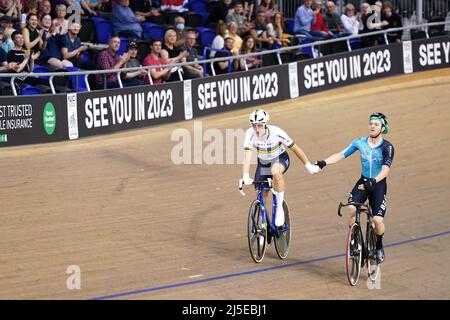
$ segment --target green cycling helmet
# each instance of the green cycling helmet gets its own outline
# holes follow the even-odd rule
[[[369,118],[369,122],[374,119],[376,120],[380,120],[384,129],[382,132],[383,134],[387,134],[389,132],[389,128],[388,121],[386,117],[383,113],[378,112],[374,112],[376,113],[371,114]]]

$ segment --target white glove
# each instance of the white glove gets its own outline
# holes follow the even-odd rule
[[[308,163],[306,163],[305,167],[308,172],[312,175],[318,173],[320,171],[320,167],[316,165],[312,165],[309,161]]]
[[[253,179],[250,178],[248,173],[244,173],[243,176],[243,181],[245,185],[251,185],[253,183]]]

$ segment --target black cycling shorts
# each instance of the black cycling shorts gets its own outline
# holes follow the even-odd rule
[[[369,198],[369,204],[370,204],[373,216],[379,216],[384,218],[386,212],[387,206],[387,198],[386,200],[387,187],[386,178],[375,184],[373,192],[369,193],[367,191],[358,189],[358,185],[363,184],[365,178],[362,176],[356,183],[348,198],[348,203],[352,202],[363,203]]]

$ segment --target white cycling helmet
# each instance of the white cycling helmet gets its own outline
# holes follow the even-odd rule
[[[267,124],[267,123],[269,120],[269,114],[263,110],[262,109],[258,109],[254,111],[249,115],[249,120],[250,124],[255,124],[260,123]]]

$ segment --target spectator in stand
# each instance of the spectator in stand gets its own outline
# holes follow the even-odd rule
[[[233,46],[232,50],[233,54],[237,54],[239,51],[242,45],[243,40],[242,39],[237,33],[238,29],[237,25],[235,22],[231,22],[227,24],[228,28],[228,34],[225,36],[233,39]]]
[[[260,5],[258,6],[256,10],[256,14],[263,13],[268,21],[269,20],[273,17],[272,16],[277,12],[277,5],[275,4],[273,0],[262,0]]]
[[[185,27],[185,21],[184,17],[180,16],[177,16],[174,20],[175,25],[176,39],[175,45],[176,47],[180,47],[184,45],[186,41],[186,37],[187,33]]]
[[[89,8],[96,12],[98,16],[99,14],[101,12],[106,12],[108,6],[112,0],[89,0],[88,2]]]
[[[262,60],[257,56],[252,56],[248,57],[239,59],[239,70],[244,71],[261,67],[262,65]],[[249,36],[245,37],[240,52],[239,50],[239,55],[243,55],[251,53],[255,53],[257,51],[256,48],[255,40],[251,35],[247,35]]]
[[[11,28],[6,28],[3,34],[4,39],[3,37],[2,49],[6,52],[6,54],[14,47],[14,43],[12,40],[12,33],[16,31],[15,29]]]
[[[68,6],[74,6],[79,8],[80,10],[81,15],[96,16],[97,14],[94,10],[90,8],[88,0],[66,0],[67,7]]]
[[[110,40],[108,48],[104,49],[98,54],[96,62],[98,69],[105,70],[118,70],[122,68],[129,61],[130,55],[128,51],[121,56],[117,53],[120,47],[121,40],[118,35],[113,35]],[[101,74],[96,74],[96,81],[97,89],[115,88],[119,88],[118,77],[118,72],[111,72],[113,73]]]
[[[39,51],[43,48],[44,44],[41,33],[38,30],[38,16],[35,14],[31,14],[27,16],[27,23],[26,27],[22,30],[24,39],[24,45],[27,50],[31,50],[33,54],[34,53]]]
[[[311,25],[311,29],[310,34],[315,37],[317,37],[323,39],[335,38],[334,34],[327,28],[324,19],[324,17],[321,12],[322,6],[322,0],[315,0],[314,3],[314,9],[319,11],[320,12],[316,15],[314,23]]]
[[[68,33],[62,36],[61,50],[62,58],[70,61],[76,67],[81,69],[92,70],[96,70],[96,65],[92,62],[88,60],[84,60],[83,56],[88,49],[89,49],[89,45],[82,45],[80,39],[78,38],[78,34],[80,30],[80,25],[77,23],[72,23],[69,27]]]
[[[324,18],[324,22],[327,29],[333,33],[336,37],[342,36],[344,29],[339,16],[336,12],[336,7],[334,2],[329,0],[326,4],[326,12]]]
[[[26,27],[26,22],[28,15],[33,14],[38,14],[38,5],[36,0],[29,0],[24,7],[24,11],[22,14],[21,23],[21,27],[22,29]]]
[[[250,31],[253,26],[253,24],[246,21],[246,19],[244,15],[244,7],[241,1],[237,1],[233,9],[230,13],[227,14],[225,22],[227,23],[234,22],[238,25],[238,33],[241,37],[245,35]]]
[[[255,7],[255,0],[245,0],[243,1],[244,5],[244,15],[246,19],[246,21],[250,22],[254,19],[253,18]]]
[[[359,30],[363,27],[360,21],[356,15],[355,14],[355,6],[350,3],[345,6],[344,14],[341,15],[341,21],[344,27],[344,33],[347,35],[355,35],[359,34]]]
[[[232,0],[219,0],[219,1],[218,5],[214,11],[209,14],[206,25],[220,21],[225,21],[226,19],[227,14],[228,14],[232,13],[233,5]]]
[[[311,26],[315,20],[315,16],[320,12],[316,10],[312,11],[312,6],[313,0],[305,0],[303,5],[302,5],[297,9],[294,22],[294,34],[299,34],[304,35],[311,38],[310,30],[311,32]]]
[[[291,42],[289,38],[292,37],[291,35],[284,33],[285,27],[284,18],[283,13],[279,12],[277,12],[272,16],[272,20],[271,22],[267,24],[267,35],[273,39],[274,41],[272,47],[277,48],[284,46],[288,46]]]
[[[143,63],[144,66],[156,66],[165,64],[163,60],[160,55],[162,49],[162,45],[161,41],[156,39],[152,41],[151,46],[150,44],[151,51],[144,60]],[[166,68],[161,67],[155,68],[150,69],[150,73],[152,80],[152,84],[160,84],[164,82],[170,78],[171,72],[171,68]],[[150,83],[146,77],[146,84]]]
[[[16,72],[16,71],[19,67],[19,65],[15,62],[9,62],[8,64],[7,57],[7,52],[2,48],[4,43],[3,42],[3,37],[4,37],[2,33],[0,33],[0,72]]]
[[[0,0],[0,17],[4,16],[5,15],[9,16],[15,21],[20,21],[22,13],[22,7],[23,9],[22,3],[18,0]]]
[[[215,49],[221,49],[224,47],[226,34],[228,34],[227,24],[220,20],[216,28],[216,35],[212,42],[211,47]],[[214,58],[216,51],[210,51],[209,56],[210,58]]]
[[[52,8],[51,4],[49,0],[42,0],[42,1],[38,3],[38,18],[40,22],[42,16],[46,14],[51,14],[51,10]]]
[[[65,19],[67,13],[67,9],[65,5],[63,4],[58,4],[55,8],[56,13],[56,17],[53,21],[53,25],[55,29],[60,35],[65,35],[68,31],[68,21],[69,20]]]
[[[255,39],[257,48],[271,49],[274,42],[274,39],[268,35],[267,30],[267,25],[266,16],[264,13],[260,12],[261,13],[257,13],[256,18],[254,25],[255,26],[252,30],[251,29],[249,34]]]
[[[127,87],[143,85],[145,84],[144,80],[147,75],[147,71],[143,69],[127,72],[121,73],[122,79],[122,83],[124,87]],[[136,41],[131,41],[127,46],[127,52],[129,55],[129,59],[126,64],[124,68],[133,68],[142,67],[137,56],[138,52],[138,46]]]
[[[393,6],[391,2],[388,1],[384,3],[382,17],[381,19],[388,22],[388,24],[383,27],[383,29],[400,28],[402,27],[402,19],[398,14],[393,11]],[[387,36],[389,43],[400,43],[401,41],[402,36],[403,32],[401,29],[400,31],[390,32],[387,33]]]
[[[0,28],[1,30],[5,30],[10,28],[14,28],[14,21],[11,17],[7,15],[2,15],[4,16],[0,17]]]
[[[20,31],[16,31],[12,34],[12,38],[14,43],[14,48],[8,52],[7,57],[8,63],[15,63],[18,65],[14,68],[16,73],[22,73],[20,72],[30,73],[34,68],[34,61],[38,59],[40,54],[40,51],[33,53],[29,50],[25,50],[24,45],[24,37]],[[22,76],[16,77],[16,83],[20,86],[18,87],[23,87],[25,84],[36,85],[40,83],[39,78]]]
[[[154,16],[159,16],[161,15],[160,8],[160,1],[150,0],[130,0],[130,8],[132,9],[136,16],[143,16],[145,20],[150,20],[148,19]]]
[[[184,62],[186,57],[187,57],[188,53],[187,51],[181,52],[180,48],[175,46],[176,40],[176,33],[173,29],[169,29],[165,32],[164,39],[165,39],[161,52],[161,57],[165,64],[173,64],[177,63]],[[171,75],[168,80],[169,82],[181,80],[178,74],[179,67],[173,67]]]
[[[41,17],[42,35],[44,41],[44,45],[42,49],[42,53],[38,62],[40,64],[44,64],[48,65],[50,69],[54,69],[58,70],[65,69],[68,67],[73,67],[73,64],[68,60],[62,58],[61,49],[62,36],[59,32],[59,28],[55,27],[52,23],[51,16],[48,14],[46,14]]]
[[[236,70],[235,66],[235,62],[233,58],[229,60],[221,61],[214,62],[213,67],[214,65],[214,70],[216,75],[229,73],[228,72],[229,68],[229,64],[232,72]],[[226,37],[225,39],[225,43],[223,48],[224,52],[220,51],[216,53],[215,58],[221,58],[226,57],[233,56],[237,55],[238,52],[233,53],[232,51],[234,47],[234,39],[230,37]]]
[[[189,10],[189,0],[162,0],[161,3],[161,10],[164,11],[169,11],[184,12]]]
[[[377,23],[373,18],[374,12],[370,12],[370,7],[369,3],[362,3],[361,6],[360,18],[363,28],[359,33],[367,33],[377,31],[375,30],[380,29],[389,24],[387,21],[382,21]],[[361,38],[363,48],[364,47],[370,47],[376,45],[378,36],[374,35],[375,36],[367,36]]]
[[[186,44],[181,48],[181,52],[186,51],[188,54],[186,58],[186,62],[191,62],[199,60],[199,56],[197,51],[195,47],[197,36],[198,34],[194,31],[188,31],[186,35]],[[198,64],[192,65],[187,65],[183,67],[184,79],[194,79],[203,77],[203,67]]]
[[[126,38],[134,38],[141,39],[143,31],[142,27],[140,23],[145,21],[145,18],[142,16],[136,16],[133,12],[129,6],[129,0],[118,0],[118,4],[113,11],[112,16],[113,33],[117,34]]]

